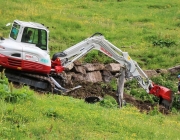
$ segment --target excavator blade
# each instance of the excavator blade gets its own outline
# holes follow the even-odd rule
[[[154,95],[160,98],[159,104],[163,105],[165,108],[170,109],[172,105],[173,98],[173,94],[171,90],[165,87],[153,84],[153,87],[151,88],[149,93]]]
[[[63,95],[68,95],[68,93],[82,87],[83,86],[78,85],[78,86],[71,88],[68,89],[64,88],[58,89],[60,88],[54,88],[53,92],[56,94]]]
[[[78,89],[82,87],[83,86],[79,85],[78,86],[68,89],[66,89],[65,93],[67,93],[74,90]]]

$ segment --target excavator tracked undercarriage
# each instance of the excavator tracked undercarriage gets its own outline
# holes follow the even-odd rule
[[[65,94],[76,89],[81,88],[81,86],[79,85],[73,88],[67,89],[60,85],[64,85],[65,83],[65,78],[58,74],[48,75],[43,74],[43,75],[38,74],[34,74],[26,72],[20,72],[16,70],[9,69],[5,69],[5,76],[7,77],[9,81],[20,84],[25,85],[27,85],[38,91],[45,92],[50,92],[54,94]],[[3,72],[4,67],[0,67],[0,72]]]

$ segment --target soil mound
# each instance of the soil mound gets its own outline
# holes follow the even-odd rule
[[[94,96],[98,97],[102,97],[102,99],[105,95],[109,95],[111,96],[118,102],[117,100],[116,91],[114,91],[109,87],[106,84],[106,86],[101,83],[96,83],[84,82],[78,83],[80,82],[74,84],[78,85],[77,84],[82,86],[82,87],[73,91],[71,91],[66,95],[76,98],[81,99],[85,99],[87,97]],[[157,104],[159,103],[152,104],[152,103],[148,101],[144,101],[138,100],[132,96],[128,94],[124,93],[124,100],[128,103],[138,108],[140,112],[146,112],[147,114],[155,108],[153,107],[157,107],[162,114],[170,114],[170,111],[163,106],[159,105]]]

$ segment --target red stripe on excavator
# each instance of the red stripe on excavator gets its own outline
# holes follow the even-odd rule
[[[1,65],[6,68],[16,69],[20,70],[25,71],[36,73],[46,74],[50,73],[51,69],[51,67],[49,66],[44,65],[39,63],[28,61],[18,59],[14,58],[10,58],[1,54],[0,55],[0,65]]]

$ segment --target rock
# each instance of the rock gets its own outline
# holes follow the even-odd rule
[[[69,65],[67,72],[67,73],[74,72],[74,74],[70,74],[70,75],[64,77],[67,77],[68,81],[72,80],[72,78],[76,79],[78,81],[82,80],[80,81],[95,82],[99,82],[101,81],[108,82],[114,78],[118,78],[120,73],[119,73],[121,64],[117,63],[111,63],[106,65],[98,63],[88,63],[83,65],[80,61],[77,61],[73,63],[75,64]],[[164,69],[148,70],[144,70],[145,74],[150,78],[154,76],[158,76],[161,74],[165,74],[169,73],[173,74],[179,72],[180,70],[180,65],[168,69]],[[67,82],[70,83],[72,82]]]
[[[180,71],[180,65],[173,67],[168,69],[168,71],[172,74],[174,74]]]
[[[102,76],[100,72],[98,71],[92,71],[94,72],[89,72],[85,74],[79,73],[80,74],[75,74],[71,77],[76,81],[83,81],[95,83],[97,82],[101,82],[102,80]]]
[[[102,80],[102,76],[100,72],[99,71],[95,71],[93,72],[89,72],[87,73],[85,79],[87,80],[85,81],[96,83],[97,82],[101,82]]]
[[[164,69],[157,69],[156,72],[162,74],[167,74],[168,72],[168,70]]]
[[[73,62],[75,66],[81,66],[83,64],[78,60],[77,60]]]
[[[83,74],[86,74],[86,71],[84,66],[74,66],[74,67],[77,73],[78,72],[79,72]]]
[[[65,76],[66,80],[65,79],[66,83],[66,84],[71,85],[73,85],[72,78],[74,74],[75,76],[75,73],[73,72],[68,72],[70,73],[66,73],[66,78]]]
[[[103,81],[105,82],[109,82],[112,78],[113,76],[110,71],[104,70],[102,73]]]
[[[78,81],[85,81],[86,80],[84,75],[80,73],[76,74],[75,74],[72,76],[73,80]]]
[[[145,73],[149,78],[154,76],[158,76],[160,74],[158,73],[154,70],[144,70]]]
[[[104,67],[111,72],[119,72],[120,70],[120,64],[115,63],[112,63],[108,64]]]
[[[74,66],[74,63],[70,63],[68,66],[67,65],[65,70],[68,71],[72,70]]]
[[[99,70],[97,71],[102,70],[105,68],[104,64],[95,63],[91,64],[90,63],[83,65],[85,67],[86,71],[90,72],[88,71],[94,71]]]

